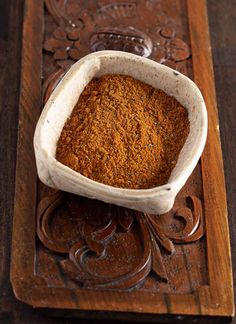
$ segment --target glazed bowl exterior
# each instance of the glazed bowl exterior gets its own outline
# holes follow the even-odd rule
[[[128,53],[116,51],[102,51],[87,55],[73,65],[63,78],[51,95],[44,108],[37,124],[34,137],[34,145],[38,175],[41,181],[48,186],[79,195],[101,200],[110,203],[115,204],[147,213],[156,214],[166,213],[172,208],[176,195],[183,186],[194,169],[203,151],[207,134],[207,113],[204,101],[199,89],[191,80],[177,71],[148,59]],[[129,75],[156,88],[163,90],[169,95],[173,96],[188,110],[190,125],[190,132],[177,160],[176,164],[167,183],[163,185],[149,189],[129,189],[117,188],[94,181],[78,173],[59,162],[55,159],[57,143],[64,125],[70,115],[84,88],[93,77],[99,77],[104,74],[118,74]]]

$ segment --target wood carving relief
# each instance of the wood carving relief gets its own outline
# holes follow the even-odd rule
[[[161,224],[159,217],[140,213],[120,207],[61,192],[57,191],[53,194],[47,196],[41,200],[38,206],[37,231],[39,238],[46,247],[53,252],[68,255],[60,261],[60,265],[63,270],[71,279],[88,288],[125,289],[131,288],[143,282],[150,272],[154,272],[159,280],[168,281],[168,276],[163,262],[161,249],[170,254],[175,254],[175,247],[173,243],[182,243],[193,242],[201,238],[204,233],[201,201],[196,196],[189,196],[187,200],[190,207],[178,208],[171,217],[178,218],[184,222],[180,228]],[[58,210],[63,205],[63,210]]]
[[[81,10],[82,4],[78,1],[69,0],[67,1],[45,0],[46,7],[56,24],[55,28],[46,38],[44,44],[44,50],[52,54],[56,65],[66,69],[78,59],[92,51],[109,50],[118,50],[130,52],[138,55],[151,58],[156,61],[177,69],[181,67],[183,61],[190,57],[190,50],[188,45],[180,38],[176,34],[176,29],[174,24],[164,12],[159,1],[130,1],[122,2],[118,1],[114,2],[108,1],[94,1],[87,4],[87,10]]]
[[[201,266],[201,260],[205,259],[204,239],[200,240],[204,234],[204,215],[201,200],[202,192],[199,165],[187,187],[178,196],[173,210],[166,215],[147,215],[120,207],[58,191],[53,191],[39,183],[39,192],[37,218],[37,233],[42,245],[38,244],[37,267],[38,274],[48,280],[48,284],[98,289],[138,289],[164,293],[180,291],[184,293],[192,292],[204,283],[206,268]],[[44,104],[67,70],[74,62],[92,51],[97,51],[106,49],[126,51],[149,58],[189,74],[188,63],[190,48],[178,33],[183,34],[174,17],[174,8],[172,8],[173,17],[166,15],[164,10],[167,3],[163,1],[92,1],[84,2],[72,0],[45,0],[46,9],[45,14],[44,65],[43,99]],[[198,261],[190,257],[195,254]],[[188,275],[188,270],[192,270],[192,276]],[[47,274],[50,267],[51,275]]]

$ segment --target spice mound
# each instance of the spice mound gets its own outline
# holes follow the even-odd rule
[[[177,161],[178,156],[189,133],[189,123],[187,110],[174,98],[164,92],[129,76],[121,75],[106,75],[91,80],[82,93],[70,117],[65,124],[57,144],[56,158],[60,162],[83,175],[93,180],[109,185],[122,188],[139,189],[147,189],[167,183],[169,176]]]

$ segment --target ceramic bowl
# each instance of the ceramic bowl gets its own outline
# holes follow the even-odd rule
[[[41,181],[50,187],[115,204],[147,213],[158,214],[166,213],[172,208],[176,195],[183,186],[195,167],[201,155],[205,144],[207,133],[207,114],[205,104],[199,89],[191,80],[177,71],[148,59],[128,53],[116,51],[100,51],[86,56],[73,65],[63,78],[51,95],[44,108],[37,124],[34,137],[34,145],[38,174]],[[99,77],[104,74],[118,74],[129,75],[165,92],[169,95],[173,96],[188,110],[190,125],[190,132],[178,158],[177,163],[166,184],[149,189],[129,189],[117,188],[94,181],[76,172],[57,161],[55,157],[57,142],[67,119],[70,115],[82,91],[92,78]]]

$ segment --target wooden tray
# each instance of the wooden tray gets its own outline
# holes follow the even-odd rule
[[[137,1],[133,0],[119,1],[104,0],[98,1],[55,0],[37,1],[26,0],[23,29],[22,65],[16,176],[16,184],[12,252],[11,280],[16,298],[34,307],[50,309],[56,315],[61,315],[60,310],[66,310],[66,316],[80,316],[152,320],[171,320],[199,316],[204,320],[209,317],[222,323],[223,318],[233,317],[234,311],[232,277],[225,189],[209,37],[205,0]],[[38,181],[32,142],[35,126],[43,104],[67,69],[76,60],[90,52],[102,49],[115,49],[129,51],[141,55],[148,54],[150,58],[174,68],[194,79],[204,96],[208,111],[209,121],[208,138],[204,152],[194,172],[178,196],[172,211],[158,217],[143,214],[119,207],[57,191],[48,188]]]

